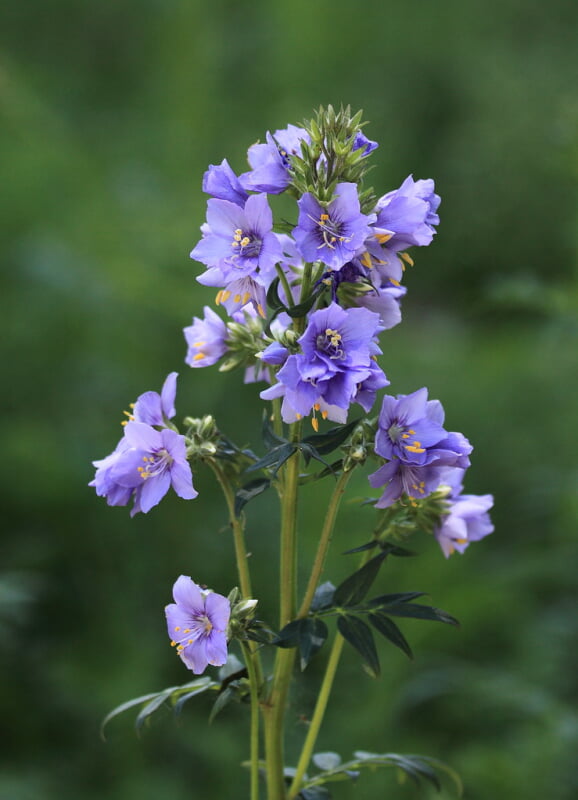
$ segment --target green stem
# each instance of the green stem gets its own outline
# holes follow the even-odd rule
[[[344,638],[337,632],[332,648],[314,711],[292,783],[287,796],[287,800],[292,800],[298,793],[301,787],[303,777],[311,759],[317,738],[324,716],[344,643]]]
[[[347,472],[342,472],[336,484],[328,506],[314,562],[309,580],[303,600],[297,616],[300,618],[305,617],[308,613],[324,567],[325,561],[332,537],[335,521],[346,486],[352,473],[352,469]]]
[[[246,642],[241,643],[243,651],[249,679],[251,706],[250,760],[251,788],[250,800],[259,800],[259,695],[260,681],[255,667],[254,654]]]
[[[244,533],[244,521],[242,517],[238,517],[235,512],[235,494],[229,482],[217,463],[211,460],[209,463],[221,487],[226,500],[229,513],[229,520],[233,534],[234,543],[241,593],[244,598],[252,598],[251,582]]]
[[[280,265],[276,265],[276,271],[278,276],[284,288],[287,300],[287,305],[290,307],[294,306],[295,304],[289,283],[285,272]]]

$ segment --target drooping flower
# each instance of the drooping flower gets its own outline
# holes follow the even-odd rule
[[[188,351],[185,360],[191,367],[203,367],[213,365],[223,356],[227,349],[226,341],[228,333],[226,325],[216,313],[209,307],[205,305],[203,319],[194,316],[192,325],[184,328],[183,330],[188,347]]]
[[[209,199],[207,207],[207,224],[202,227],[203,237],[191,252],[191,257],[208,266],[208,270],[197,278],[200,283],[210,286],[226,287],[239,279],[250,277],[264,287],[268,287],[275,273],[275,264],[282,259],[282,249],[277,237],[272,231],[273,222],[272,213],[265,194],[251,195],[243,207],[227,200],[217,199]]]
[[[194,499],[198,494],[193,486],[191,470],[186,456],[186,444],[183,436],[168,428],[159,431],[143,422],[129,421],[125,427],[124,436],[112,455],[100,462],[94,462],[98,472],[90,485],[95,486],[98,495],[107,497],[109,505],[126,505],[132,497],[134,503],[130,516],[140,512],[146,513],[162,499],[170,487],[183,499]]]
[[[449,505],[449,513],[443,517],[439,526],[434,533],[446,558],[456,551],[463,553],[471,542],[478,541],[493,532],[494,528],[488,512],[493,507],[493,496],[488,494],[480,496],[462,494],[462,486],[463,470],[448,470],[448,475],[444,474],[442,480],[451,487],[451,494],[448,499]]]
[[[227,661],[227,631],[230,615],[230,604],[227,598],[211,591],[202,590],[190,577],[181,575],[174,584],[173,591],[174,603],[167,605],[165,609],[168,632],[171,642],[185,665],[196,674],[202,674],[208,665],[221,666]]]
[[[388,384],[387,379],[375,361],[375,356],[381,352],[375,340],[379,327],[379,316],[365,309],[359,308],[344,309],[335,303],[311,314],[307,328],[298,341],[303,352],[289,355],[276,376],[278,383],[262,392],[260,396],[265,400],[283,396],[282,415],[285,422],[291,422],[314,411],[321,411],[322,416],[340,422],[345,421],[350,404],[358,399],[358,394],[362,391],[360,402],[366,407],[371,396],[379,388]],[[268,348],[264,355],[264,360],[281,356],[279,348]]]
[[[203,191],[215,198],[229,201],[234,203],[239,206],[243,207],[249,196],[242,186],[238,177],[232,169],[225,158],[220,165],[210,165],[208,169],[204,174],[202,184]]]
[[[299,252],[306,262],[321,261],[333,270],[338,270],[364,250],[364,241],[371,231],[369,225],[376,217],[369,217],[361,213],[356,183],[339,183],[335,191],[336,196],[326,207],[321,205],[311,193],[305,193],[298,202],[299,208],[298,226],[292,231]]]
[[[412,246],[424,246],[430,244],[435,233],[435,226],[439,224],[438,208],[441,200],[434,190],[434,183],[431,179],[415,181],[410,174],[399,188],[385,195],[378,200],[375,210],[377,217],[366,243],[366,252],[362,258],[362,263],[369,267],[375,267],[382,280],[400,281],[406,264],[413,264],[411,257],[403,251]]]
[[[368,477],[370,484],[375,488],[385,486],[384,491],[375,506],[382,508],[389,506],[404,494],[414,498],[425,497],[437,488],[446,467],[468,468],[472,446],[461,433],[447,431],[443,428],[444,412],[440,401],[427,399],[428,393],[425,387],[409,395],[385,396],[382,402],[375,442],[375,452],[389,461]]]
[[[176,412],[175,405],[177,372],[172,372],[167,377],[164,383],[160,394],[153,391],[149,391],[140,395],[132,407],[132,414],[125,412],[130,420],[141,422],[153,426],[165,426],[165,420],[170,420],[175,416]]]
[[[277,194],[283,192],[291,182],[291,168],[290,155],[300,155],[300,145],[302,141],[310,142],[309,134],[302,128],[290,124],[286,129],[277,130],[273,135],[268,131],[266,135],[266,143],[258,143],[251,146],[248,151],[248,160],[252,170],[240,176],[240,181],[245,190]]]

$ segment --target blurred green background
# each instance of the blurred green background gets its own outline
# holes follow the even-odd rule
[[[433,540],[416,537],[420,558],[390,563],[380,578],[383,590],[426,590],[433,602],[461,619],[461,630],[409,622],[403,627],[417,654],[414,663],[383,644],[381,680],[367,678],[353,652],[347,653],[319,749],[423,752],[447,760],[462,774],[468,800],[571,800],[578,790],[578,688],[575,668],[578,645],[576,448],[578,384],[577,354],[578,6],[574,0],[457,0],[355,3],[275,0],[192,2],[181,0],[7,0],[0,8],[0,87],[2,399],[2,527],[0,579],[0,796],[3,800],[158,800],[246,798],[248,781],[237,765],[247,756],[247,709],[231,706],[208,728],[209,698],[191,702],[176,723],[168,711],[137,739],[129,714],[112,722],[105,743],[97,732],[104,713],[125,699],[190,679],[167,643],[163,611],[176,575],[184,572],[224,593],[235,581],[232,546],[222,505],[208,473],[195,477],[201,497],[193,504],[169,496],[159,508],[130,520],[126,508],[111,509],[86,486],[93,474],[90,462],[110,452],[119,438],[121,411],[145,389],[159,389],[168,371],[180,370],[178,415],[212,413],[229,436],[257,446],[261,406],[256,389],[214,369],[193,372],[185,366],[182,329],[214,296],[194,281],[201,268],[187,258],[206,212],[200,185],[205,167],[226,157],[237,172],[244,171],[246,148],[266,132],[306,118],[321,103],[364,108],[369,137],[380,142],[371,181],[379,194],[397,187],[406,176],[434,177],[442,199],[440,232],[431,249],[416,251],[402,325],[385,336],[383,363],[395,394],[427,386],[445,405],[449,428],[465,432],[476,447],[466,490],[495,495],[495,534],[446,562]],[[264,496],[251,505],[249,537],[263,609],[275,607],[275,580],[268,567],[277,552],[273,498]],[[344,506],[327,576],[339,581],[353,566],[340,552],[365,540],[373,522],[370,510]],[[430,797],[384,772],[335,789],[335,798]],[[294,757],[321,673],[322,655],[295,694],[290,712],[289,759]],[[312,549],[321,512],[316,489],[306,492],[301,536],[305,555]],[[358,478],[352,494],[367,494],[365,477]]]

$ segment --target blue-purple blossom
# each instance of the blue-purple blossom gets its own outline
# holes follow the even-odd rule
[[[335,303],[311,314],[307,328],[298,341],[301,347],[302,353],[289,355],[276,376],[278,383],[261,393],[263,399],[283,398],[282,415],[285,422],[291,422],[314,411],[320,411],[322,416],[340,422],[345,421],[349,407],[354,400],[360,402],[366,410],[377,389],[389,384],[386,377],[374,360],[380,352],[375,339],[379,329],[379,316],[363,308],[344,309]],[[283,357],[282,351],[277,347],[271,346],[264,354],[264,359],[274,361]]]
[[[299,208],[298,226],[292,232],[299,252],[306,262],[320,261],[334,270],[339,270],[364,249],[364,241],[371,231],[369,225],[376,217],[362,215],[356,183],[341,183],[336,186],[335,197],[326,207],[321,205],[312,193],[305,193],[298,202]]]
[[[410,174],[397,190],[390,192],[379,199],[375,209],[377,217],[366,243],[367,251],[361,262],[366,266],[375,267],[382,280],[390,279],[400,281],[406,264],[413,264],[412,258],[402,250],[412,246],[424,246],[430,244],[435,233],[435,226],[439,224],[438,208],[441,200],[434,190],[434,181],[430,179],[415,181]]]
[[[275,274],[275,266],[282,258],[282,249],[276,234],[272,233],[273,222],[272,213],[265,194],[251,195],[243,207],[227,200],[209,199],[207,206],[207,223],[202,227],[203,237],[191,252],[191,257],[208,266],[208,270],[197,278],[200,283],[210,286],[225,287],[225,291],[234,292],[227,287],[243,279],[251,278],[253,282],[267,288]],[[252,293],[251,284],[247,284],[243,291],[239,289],[238,293],[241,297],[244,292]]]
[[[363,149],[363,156],[367,156],[372,152],[379,146],[378,142],[370,140],[364,135],[362,131],[358,131],[355,135],[352,150],[354,151],[358,150]]]
[[[300,145],[302,141],[309,142],[310,138],[308,133],[302,128],[290,124],[286,129],[277,130],[273,135],[268,131],[266,135],[266,143],[258,143],[251,146],[248,151],[248,160],[252,170],[239,176],[241,183],[246,190],[276,194],[283,192],[291,182],[291,155],[300,155],[301,151]]]
[[[204,174],[202,184],[203,191],[215,198],[220,199],[227,200],[243,207],[249,196],[242,186],[238,177],[232,169],[225,158],[220,165],[210,165],[208,169]]]
[[[194,499],[198,494],[193,486],[191,470],[187,460],[185,437],[166,427],[160,431],[142,422],[129,421],[124,430],[124,437],[111,455],[101,461],[94,462],[97,472],[94,479],[89,485],[94,486],[99,496],[106,496],[109,505],[127,505],[130,500],[134,500],[131,516],[139,512],[146,513],[160,502],[171,486],[178,496],[184,499]]]
[[[223,356],[227,349],[226,341],[228,334],[227,327],[221,318],[209,307],[205,305],[203,319],[193,317],[193,324],[183,329],[184,334],[188,347],[187,355],[184,361],[192,367],[203,367],[213,365]]]
[[[186,667],[196,674],[202,674],[208,665],[221,666],[225,664],[227,659],[227,631],[230,615],[230,602],[226,597],[211,591],[203,590],[188,576],[181,575],[174,584],[173,597],[175,602],[166,606],[165,611],[169,638]]]
[[[472,446],[461,433],[447,432],[444,428],[444,412],[441,403],[436,400],[428,400],[428,393],[425,387],[409,395],[385,396],[382,402],[375,442],[375,452],[389,461],[369,477],[370,484],[375,488],[385,486],[384,490],[376,505],[381,508],[389,506],[404,494],[414,498],[425,497],[437,488],[446,467],[468,468]]]
[[[124,412],[130,420],[145,423],[152,426],[164,426],[167,420],[171,419],[176,415],[175,405],[177,372],[172,372],[167,377],[164,383],[160,394],[153,391],[149,391],[144,393],[139,396],[134,404],[131,404],[132,413]]]
[[[481,496],[461,494],[462,490],[461,480],[465,471],[458,469],[449,469],[442,477],[443,482],[451,487],[451,493],[448,499],[449,506],[447,515],[443,517],[439,526],[435,532],[436,538],[446,558],[456,551],[463,553],[471,542],[478,541],[493,532],[494,528],[488,512],[493,507],[493,498],[490,494]]]

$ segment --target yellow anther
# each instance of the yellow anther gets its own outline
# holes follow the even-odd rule
[[[191,640],[190,638],[187,642],[188,645],[192,644],[193,642],[192,638]]]
[[[408,433],[404,433],[403,435],[402,433],[402,438],[405,439],[409,438],[409,434]]]
[[[230,298],[231,294],[231,292],[227,290],[222,290],[221,293],[221,302],[225,302]]]
[[[235,303],[239,303],[241,299],[241,295],[239,294],[235,294],[233,298],[233,299]]]
[[[235,231],[235,235],[240,237],[241,235],[242,237],[242,229],[236,229]]]
[[[315,432],[318,432],[319,426],[319,422],[317,418],[316,417],[312,417],[311,420],[311,425]]]
[[[130,420],[134,420],[134,416],[129,412],[125,410],[122,413],[127,416]]]
[[[401,285],[400,282],[390,277],[389,279],[392,284],[397,287],[398,287]]]
[[[243,305],[247,304],[251,296],[250,292],[246,292],[243,294],[242,301]]]
[[[179,626],[177,626],[174,628],[175,632],[179,632],[181,629],[181,627]]]
[[[242,247],[245,247],[249,245],[251,240],[250,239],[249,237],[245,236],[241,241],[240,243]]]
[[[414,445],[404,445],[405,449],[406,449],[410,452],[415,453],[421,453],[425,452],[425,448],[418,447]]]
[[[233,247],[239,247],[239,242],[235,240],[231,243],[232,248]]]
[[[414,262],[413,260],[407,253],[403,252],[404,253],[400,253],[400,257],[408,264],[411,266],[414,266]]]
[[[372,263],[370,254],[366,251],[362,256],[360,260],[363,266],[367,268],[372,268]]]
[[[299,420],[303,417],[302,416],[300,413],[296,413],[296,419]]]
[[[196,361],[201,360],[206,357],[206,354],[203,352],[199,352],[193,356],[193,361]]]
[[[130,403],[129,406],[132,409],[136,408],[135,407],[135,403]]]
[[[183,630],[183,633],[187,634],[191,632],[191,629],[189,628],[187,628]]]
[[[407,432],[412,435],[416,435],[414,434],[416,433],[414,429],[408,429]]]
[[[215,301],[216,305],[220,305],[221,301],[222,303],[222,298],[223,290],[219,290],[215,298]]]
[[[265,313],[261,304],[257,304],[257,309],[259,316],[261,316],[264,320],[266,317]]]
[[[330,218],[328,214],[326,213],[322,213],[320,216],[320,223],[324,223],[328,221]]]
[[[319,403],[315,403],[313,407],[315,411],[320,411],[320,405]]]
[[[375,235],[375,237],[380,244],[384,244],[392,238],[393,234],[389,233],[388,234],[384,233],[379,233]]]
[[[454,541],[458,544],[464,544],[468,543],[468,542],[467,538],[459,538],[461,539],[457,539]]]
[[[126,426],[128,423],[128,421],[126,420],[122,420],[120,424],[123,426]]]
[[[193,345],[195,347],[201,347],[205,345],[207,343],[203,341],[197,341],[199,342],[194,342]]]
[[[175,641],[171,641],[170,645],[171,647],[175,647],[177,643]]]
[[[324,409],[321,413],[323,419],[326,420],[328,416],[328,412],[325,410]]]

